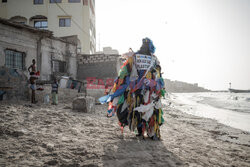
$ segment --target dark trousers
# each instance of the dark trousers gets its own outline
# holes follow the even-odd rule
[[[31,103],[35,103],[36,102],[35,99],[35,90],[32,90],[31,99]]]

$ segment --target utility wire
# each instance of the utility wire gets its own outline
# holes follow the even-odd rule
[[[83,30],[81,26],[73,19],[73,15],[72,17],[72,22],[75,23],[76,26],[84,33],[88,36],[89,36],[89,34]],[[56,2],[55,2],[58,7],[68,16],[71,16]]]

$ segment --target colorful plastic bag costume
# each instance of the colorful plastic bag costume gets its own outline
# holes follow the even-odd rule
[[[131,131],[137,130],[138,136],[144,136],[145,131],[149,137],[156,140],[160,138],[160,127],[164,122],[160,99],[162,96],[162,91],[164,88],[164,82],[161,75],[161,69],[160,64],[157,58],[154,54],[155,48],[152,42],[149,38],[145,38],[141,47],[139,51],[135,53],[129,53],[124,56],[126,59],[120,70],[119,74],[109,95],[100,98],[99,100],[101,103],[105,103],[109,102],[108,116],[112,116],[116,113],[122,130],[127,125]]]

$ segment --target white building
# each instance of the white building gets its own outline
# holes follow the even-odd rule
[[[96,47],[96,41],[95,18],[95,0],[0,0],[0,17],[35,27],[39,29],[47,29],[54,32],[54,36],[59,37],[77,35],[79,40],[78,43],[78,52],[86,54],[90,54],[95,53]]]
[[[118,50],[114,49],[111,48],[113,47],[103,47],[103,51],[99,51],[94,54],[98,54],[111,55],[119,55],[119,54]]]

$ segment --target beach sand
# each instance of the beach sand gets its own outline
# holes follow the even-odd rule
[[[147,138],[143,140],[137,137],[125,127],[123,136],[121,133],[116,116],[111,118],[106,118],[106,105],[95,105],[95,113],[84,113],[72,111],[71,103],[62,103],[56,106],[41,104],[31,105],[27,102],[23,101],[14,103],[12,102],[0,102],[0,166],[81,166],[175,166],[250,166],[250,134],[218,123],[214,120],[197,117],[189,115],[175,109],[175,105],[182,105],[168,99],[163,102],[167,105],[171,101],[171,106],[165,105],[163,109],[165,122],[161,127],[162,141],[153,141]]]

